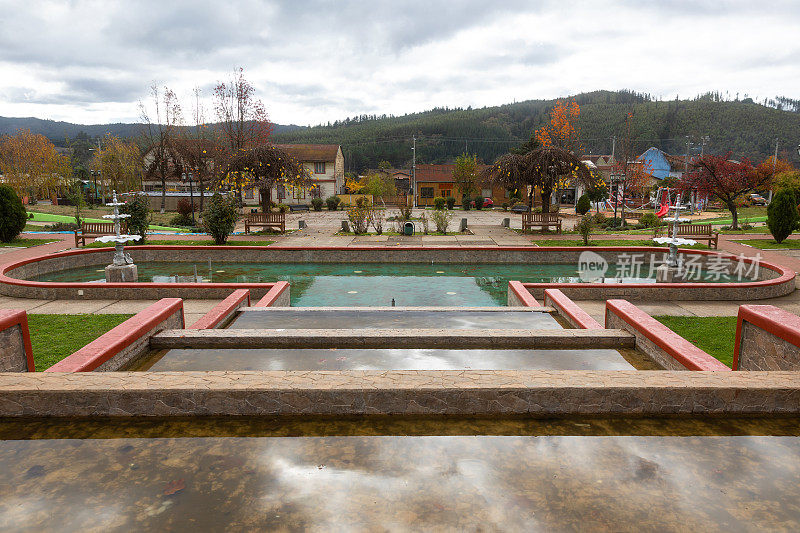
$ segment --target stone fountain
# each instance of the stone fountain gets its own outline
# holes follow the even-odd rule
[[[108,215],[103,215],[103,218],[114,220],[115,235],[102,236],[95,239],[95,242],[115,243],[115,253],[112,264],[105,267],[105,276],[107,282],[133,282],[138,281],[138,270],[129,254],[124,253],[124,244],[132,240],[134,241],[142,239],[140,235],[135,235],[121,234],[121,228],[120,221],[131,216],[128,214],[119,214],[119,207],[125,204],[118,201],[116,191],[113,191],[113,202],[105,204],[113,208],[113,213]]]
[[[666,263],[656,268],[656,282],[673,282],[679,273],[679,262],[677,254],[678,246],[691,246],[697,243],[694,240],[677,237],[678,227],[679,223],[691,222],[687,219],[679,218],[680,211],[685,209],[681,204],[682,196],[679,196],[676,205],[669,208],[675,211],[672,227],[672,236],[654,238],[653,241],[659,244],[669,244],[669,255]]]

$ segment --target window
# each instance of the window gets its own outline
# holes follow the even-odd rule
[[[420,190],[420,197],[423,198],[433,198],[434,196],[434,188],[432,187],[421,187]]]
[[[440,191],[443,198],[446,198],[451,197],[452,193],[452,191],[448,189],[444,189]]]
[[[277,186],[277,199],[282,200],[286,198],[286,193],[285,186],[281,184]]]
[[[245,191],[245,199],[254,199],[254,189],[249,189]]]
[[[317,162],[315,163],[314,164],[314,173],[317,174],[323,174],[326,172],[325,167],[326,166],[325,162]]]
[[[302,187],[293,187],[293,198],[297,200],[304,199],[306,198],[306,190]]]

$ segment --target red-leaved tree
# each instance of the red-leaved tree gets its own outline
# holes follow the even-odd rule
[[[728,208],[732,215],[732,229],[738,229],[738,221],[737,204],[743,196],[755,190],[768,186],[772,178],[771,172],[760,172],[746,159],[739,161],[730,159],[730,152],[724,156],[704,155],[692,161],[690,171],[682,177],[678,183],[680,188],[686,191],[694,190],[719,199]]]

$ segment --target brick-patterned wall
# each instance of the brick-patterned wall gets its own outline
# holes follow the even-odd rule
[[[737,324],[737,335],[733,369],[738,370],[766,371],[781,370],[800,370],[800,317],[782,309],[768,305],[744,305],[739,308]]]
[[[22,329],[20,325],[13,325],[4,330],[0,331],[0,372],[23,372],[27,371],[27,359],[25,351]]]

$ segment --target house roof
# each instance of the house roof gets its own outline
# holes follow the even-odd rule
[[[286,152],[291,156],[301,162],[335,162],[340,146],[335,144],[277,144],[276,147]]]

